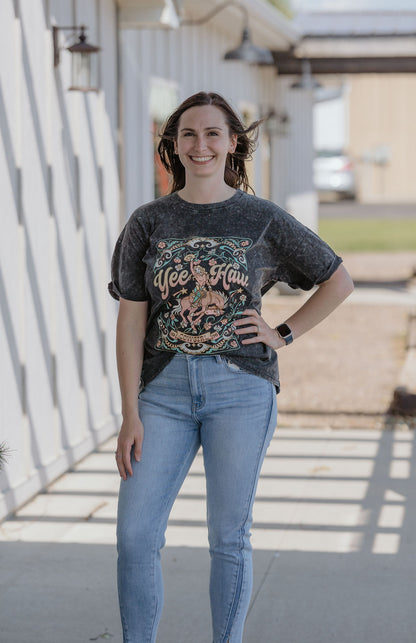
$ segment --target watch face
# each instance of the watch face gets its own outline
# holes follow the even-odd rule
[[[291,334],[291,331],[288,325],[286,324],[282,324],[278,326],[277,329],[279,333],[283,338]]]

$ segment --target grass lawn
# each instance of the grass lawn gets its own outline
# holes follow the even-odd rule
[[[385,219],[367,218],[363,219],[353,218],[335,218],[321,219],[319,223],[319,234],[336,252],[349,251],[407,251],[416,250],[416,216],[415,219],[408,218],[404,219]]]

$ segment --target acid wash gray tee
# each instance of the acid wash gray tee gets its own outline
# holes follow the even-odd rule
[[[260,342],[243,346],[240,340],[253,335],[236,335],[233,322],[249,307],[261,312],[261,297],[278,281],[287,283],[292,287],[307,290],[329,278],[342,261],[317,235],[275,204],[238,190],[231,198],[220,203],[196,204],[185,201],[176,193],[163,197],[140,207],[133,213],[120,235],[113,252],[109,290],[113,298],[149,302],[149,307],[142,374],[142,388],[158,375],[176,353],[201,356],[221,354],[242,369],[272,382],[279,392],[279,377],[276,351]],[[285,320],[276,318],[276,325]]]

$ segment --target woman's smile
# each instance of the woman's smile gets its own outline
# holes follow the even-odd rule
[[[190,157],[193,162],[200,164],[204,164],[212,160],[214,157],[213,155],[205,156],[197,156],[191,155]]]

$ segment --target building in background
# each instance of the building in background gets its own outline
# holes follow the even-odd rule
[[[309,58],[312,70],[323,87],[318,93],[318,101],[315,107],[315,147],[318,153],[330,150],[344,153],[354,165],[357,199],[363,203],[416,202],[416,183],[413,177],[413,160],[416,143],[416,126],[414,116],[416,108],[416,63],[414,41],[416,30],[416,11],[363,11],[359,12],[319,12],[299,14],[295,22],[304,35],[296,50]]]
[[[348,150],[355,164],[357,176],[358,199],[363,203],[416,203],[415,159],[416,139],[416,74],[397,73],[393,74],[365,74],[348,78],[349,91],[348,96],[349,128]],[[414,27],[416,33],[416,13]]]

